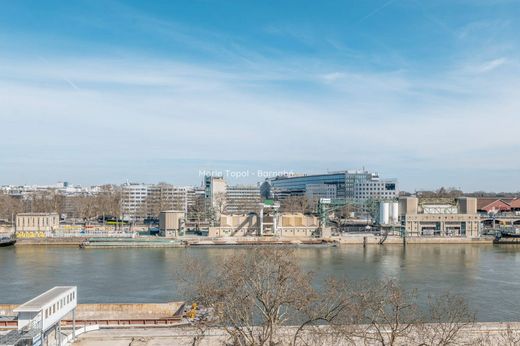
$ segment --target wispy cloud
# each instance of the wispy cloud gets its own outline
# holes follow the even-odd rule
[[[238,30],[225,31],[155,15],[115,2],[110,9],[115,25],[102,16],[92,23],[84,18],[68,18],[66,22],[109,33],[118,38],[130,29],[130,39],[140,38],[138,46],[94,42],[86,55],[75,50],[43,51],[36,49],[30,54],[21,54],[11,48],[0,60],[0,118],[2,123],[0,180],[10,180],[14,177],[65,172],[85,181],[100,176],[93,167],[102,168],[107,180],[119,180],[122,172],[130,179],[146,176],[152,179],[175,171],[179,162],[200,164],[207,168],[215,163],[264,166],[295,169],[370,167],[403,178],[404,188],[410,188],[423,178],[434,184],[457,175],[468,176],[483,162],[511,171],[519,171],[520,163],[510,157],[520,146],[517,134],[520,123],[519,47],[513,38],[500,36],[501,30],[512,30],[512,21],[494,29],[486,21],[458,22],[439,15],[434,4],[415,12],[408,20],[418,27],[416,37],[401,27],[378,22],[379,31],[373,29],[377,25],[354,25],[328,30],[328,22],[319,29],[305,21],[266,21],[245,36]],[[363,14],[348,12],[351,22],[407,7],[401,2],[385,1]],[[37,162],[41,168],[40,172],[28,171],[26,162]],[[444,168],[451,175],[421,177]],[[181,183],[194,183],[193,171],[185,174]],[[436,34],[442,36],[442,43],[423,43]],[[64,47],[85,42],[61,38]],[[10,46],[4,33],[0,47]],[[421,25],[431,30],[419,33]],[[150,162],[161,171],[152,170]]]
[[[515,130],[520,127],[518,94],[504,93],[505,89],[520,90],[520,84],[512,77],[498,76],[491,86],[488,79],[475,79],[455,71],[436,76],[430,75],[418,78],[400,70],[393,73],[364,73],[345,70],[325,72],[320,69],[295,71],[293,66],[287,66],[285,75],[281,66],[276,74],[265,67],[265,75],[260,70],[207,68],[183,62],[161,61],[118,61],[98,59],[83,61],[65,59],[42,65],[26,61],[1,61],[0,97],[4,100],[0,106],[6,136],[1,137],[0,143],[5,149],[3,159],[12,159],[27,151],[53,161],[54,153],[72,147],[69,157],[82,157],[86,160],[108,160],[112,157],[131,160],[145,157],[155,160],[190,159],[205,160],[219,158],[233,160],[255,159],[260,161],[303,160],[317,156],[324,162],[335,162],[340,166],[393,166],[401,161],[404,169],[445,166],[461,169],[472,169],[479,150],[495,148],[494,160],[511,169],[520,169],[517,162],[511,160],[507,149],[519,146]],[[298,92],[297,97],[276,86],[279,81],[309,83],[312,89]],[[490,124],[496,123],[496,116],[509,125],[490,132]],[[491,90],[493,98],[479,99],[479,94]],[[79,86],[74,88],[63,82],[64,75]],[[439,93],[445,83],[455,89]],[[44,146],[34,147],[35,142],[48,143]],[[458,98],[463,90],[467,93],[466,98]],[[422,158],[411,163],[407,157]],[[315,143],[326,143],[327,150]]]

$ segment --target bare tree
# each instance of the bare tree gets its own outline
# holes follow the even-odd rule
[[[356,292],[355,300],[358,307],[354,310],[357,314],[358,323],[366,324],[366,328],[363,332],[363,338],[381,345],[394,345],[402,343],[408,339],[415,324],[419,322],[419,318],[416,300],[416,294],[415,290],[405,290],[400,287],[395,280],[390,279],[377,283],[371,283],[363,290]]]
[[[24,204],[21,198],[11,196],[7,194],[0,193],[0,217],[14,222],[14,217],[15,215],[24,211]]]
[[[209,209],[203,195],[198,195],[193,203],[188,205],[188,212],[187,219],[198,224],[204,221],[208,221],[210,217],[209,214]]]
[[[295,213],[307,213],[312,211],[312,206],[310,202],[306,196],[289,196],[281,200],[281,204],[280,208],[282,212]]]
[[[288,248],[254,248],[245,256],[237,254],[223,260],[213,272],[208,272],[195,263],[187,266],[190,270],[190,275],[182,275],[196,281],[189,284],[189,288],[198,287],[192,299],[212,309],[212,326],[217,326],[225,330],[233,345],[277,345],[292,340],[300,340],[302,331],[320,321],[331,320],[336,313],[342,310],[343,301],[325,306],[319,303],[323,297],[311,286],[311,274],[302,272],[296,260],[293,250]],[[300,325],[292,338],[281,332],[281,328],[290,322],[297,323],[300,319]]]
[[[428,310],[422,320],[426,322],[418,325],[418,331],[423,339],[421,345],[446,345],[444,346],[459,344],[461,341],[461,331],[466,328],[473,325],[475,321],[475,314],[469,308],[467,304],[462,297],[447,293],[436,298],[432,297],[428,297]]]
[[[394,280],[388,279],[381,281],[365,281],[353,284],[331,278],[322,282],[322,288],[318,291],[312,284],[313,274],[301,271],[293,249],[284,247],[256,247],[244,254],[236,254],[225,258],[211,267],[199,262],[191,262],[182,266],[188,270],[179,277],[185,280],[185,291],[192,300],[210,309],[211,315],[209,319],[196,324],[197,335],[193,339],[194,344],[199,343],[211,328],[225,331],[231,345],[320,345],[324,344],[347,345],[369,344],[374,345],[453,345],[469,340],[462,338],[464,329],[473,323],[474,317],[462,298],[446,294],[429,300],[428,309],[422,313],[417,306],[417,291],[404,289]]]

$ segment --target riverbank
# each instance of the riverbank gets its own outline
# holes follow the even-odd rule
[[[470,238],[454,237],[410,237],[390,236],[386,237],[369,234],[350,235],[326,238],[260,237],[222,237],[218,238],[198,237],[185,237],[173,238],[151,237],[123,238],[98,238],[76,237],[17,239],[16,246],[36,245],[55,246],[79,246],[83,244],[85,248],[113,248],[126,247],[130,248],[151,247],[226,246],[282,245],[291,246],[326,246],[349,245],[372,245],[391,244],[395,245],[434,244],[493,244],[493,237]]]
[[[176,325],[181,325],[185,302],[169,302],[167,303],[138,303],[134,304],[130,303],[100,304],[78,304],[75,318],[77,326],[96,325],[113,327],[136,326],[153,326]],[[13,311],[19,304],[0,304],[0,329],[16,329],[17,322],[14,318],[18,315]],[[62,321],[62,326],[72,325],[72,314],[68,314]]]

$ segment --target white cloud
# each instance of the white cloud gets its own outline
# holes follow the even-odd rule
[[[0,61],[0,114],[4,135],[0,139],[2,161],[17,162],[25,152],[53,165],[61,154],[62,158],[109,161],[115,157],[127,161],[149,159],[160,161],[174,159],[283,161],[314,160],[342,167],[397,167],[396,172],[421,168],[474,169],[481,151],[492,152],[494,164],[506,169],[520,169],[520,162],[511,159],[511,149],[520,146],[517,131],[520,126],[520,83],[514,77],[518,71],[503,58],[488,62],[485,76],[474,75],[465,70],[449,70],[417,77],[403,70],[390,73],[356,72],[335,66],[301,70],[302,60],[288,65],[223,68],[160,60],[83,60],[51,59],[36,63],[20,60]],[[308,84],[310,89],[297,91],[284,87],[284,83]],[[13,166],[0,173],[3,180],[16,175],[17,168]],[[509,73],[500,73],[499,65],[507,66]]]

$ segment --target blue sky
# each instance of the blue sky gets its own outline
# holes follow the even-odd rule
[[[61,180],[84,184],[131,181],[195,184],[200,182],[199,170],[281,170],[304,172],[362,168],[378,171],[384,176],[399,178],[403,189],[409,190],[450,186],[471,190],[520,191],[520,60],[520,2],[503,0],[456,0],[434,1],[404,0],[338,1],[205,1],[0,1],[0,184],[49,183]],[[257,180],[252,176],[238,183]]]

